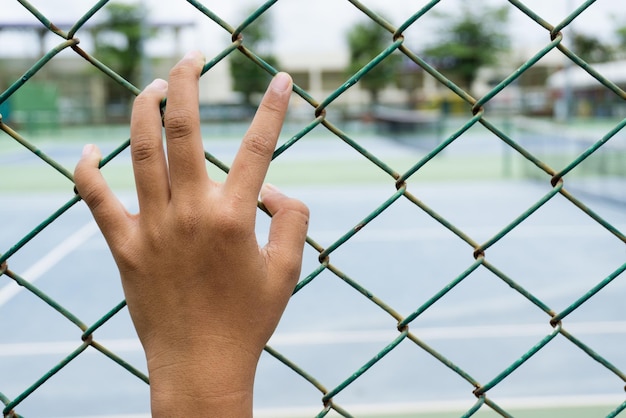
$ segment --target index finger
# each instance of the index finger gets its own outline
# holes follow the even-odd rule
[[[273,78],[261,102],[249,129],[245,135],[230,170],[224,185],[225,190],[228,194],[235,192],[247,201],[256,202],[262,185],[286,115],[292,87],[292,81],[290,75],[280,72]]]

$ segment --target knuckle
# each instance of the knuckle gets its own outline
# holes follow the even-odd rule
[[[224,236],[235,236],[239,234],[242,229],[241,226],[241,221],[235,213],[231,211],[224,211],[214,218],[215,226],[216,230],[220,231],[220,234]]]
[[[242,146],[245,147],[245,150],[255,155],[266,157],[272,154],[274,150],[273,141],[269,139],[269,135],[261,132],[254,132],[248,134],[245,141],[243,142]]]
[[[303,202],[299,200],[294,198],[290,198],[288,202],[288,209],[300,215],[307,220],[309,219],[310,215],[310,211],[307,205],[303,203]]]
[[[76,187],[80,189],[81,186],[83,182],[83,178],[85,178],[87,173],[86,172],[87,167],[86,167],[84,162],[83,161],[79,161],[75,167],[73,175],[74,175],[75,183],[76,183]]]
[[[276,212],[283,211],[287,212],[295,216],[299,216],[307,223],[310,216],[310,211],[307,205],[301,201],[295,198],[290,198],[285,196],[279,206]]]
[[[197,119],[194,113],[187,109],[176,109],[174,110],[166,111],[165,118],[165,126],[168,138],[168,140],[172,139],[174,140],[189,137],[193,132]]]
[[[219,240],[238,241],[247,233],[248,229],[247,223],[242,218],[239,211],[238,212],[233,205],[224,207],[211,218],[211,229]]]
[[[82,185],[82,187],[78,187],[78,190],[81,197],[85,202],[92,212],[97,212],[99,207],[106,201],[105,194],[102,190],[96,187],[89,185]]]
[[[131,152],[133,160],[140,163],[142,162],[151,161],[158,153],[160,145],[157,141],[155,141],[148,137],[142,134],[139,134],[131,139]]]
[[[287,205],[286,210],[290,211],[294,224],[299,225],[300,228],[308,229],[310,214],[308,207],[301,202],[294,199],[290,204]]]

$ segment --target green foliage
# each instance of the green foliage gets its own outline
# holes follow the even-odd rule
[[[229,56],[230,71],[233,82],[233,90],[242,94],[246,105],[252,105],[254,95],[265,91],[271,76],[249,58],[242,53],[234,53]],[[242,31],[243,43],[245,47],[253,52],[270,65],[274,67],[278,67],[278,61],[276,57],[270,53],[263,53],[264,50],[268,50],[271,42],[271,22],[266,12],[261,15]]]
[[[359,23],[352,27],[347,34],[348,45],[350,52],[350,61],[346,70],[348,76],[352,76],[373,59],[392,43],[392,34],[374,21],[368,20],[369,21]],[[366,74],[360,81],[364,89],[368,91],[371,95],[372,103],[376,104],[378,101],[379,92],[395,80],[400,62],[400,56],[394,52],[379,63]]]
[[[614,57],[614,49],[609,45],[601,41],[595,36],[576,32],[573,35],[572,40],[572,51],[589,63],[594,63],[611,61]]]
[[[617,39],[617,44],[614,53],[613,59],[622,59],[626,58],[626,52],[624,52],[626,49],[626,24],[622,24],[615,28],[614,33]]]
[[[616,29],[615,32],[617,36],[618,40],[618,44],[623,47],[626,46],[626,26],[621,26]]]
[[[147,14],[145,10],[141,5],[135,4],[117,3],[110,3],[103,9],[104,21],[95,29],[96,55],[111,68],[134,85],[139,79],[139,71],[143,52],[144,24]]]
[[[254,93],[263,93],[272,77],[249,58],[241,53],[235,53],[230,56],[230,70],[233,81],[233,90],[242,93],[246,105],[252,105]],[[273,67],[277,66],[277,59],[271,55],[265,55],[260,57]]]
[[[466,2],[456,14],[440,13],[435,15],[440,21],[439,40],[425,50],[424,54],[431,63],[450,77],[455,78],[467,89],[472,85],[480,69],[484,67],[496,64],[501,54],[510,48],[510,40],[507,32],[508,14],[508,7],[491,8],[485,7],[473,8]]]

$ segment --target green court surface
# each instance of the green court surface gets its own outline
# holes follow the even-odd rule
[[[66,177],[71,175],[85,143],[94,142],[101,148],[105,156],[125,141],[128,135],[126,126],[110,128],[66,128],[39,133],[28,139],[38,148],[33,152],[6,138],[0,149],[0,179],[4,179],[0,185],[1,190],[15,192],[56,191],[72,190],[74,184]],[[266,180],[279,185],[352,184],[363,184],[389,182],[392,178],[369,160],[328,132],[311,134],[290,148],[272,162]],[[490,134],[488,140],[491,151],[486,153],[456,151],[454,146],[432,159],[411,177],[411,181],[424,182],[454,180],[469,181],[502,178],[519,178],[528,163],[521,157],[505,151],[497,139]],[[382,161],[400,175],[409,170],[428,154],[424,146],[432,145],[432,141],[425,145],[419,142],[429,140],[420,137],[414,143],[396,141],[368,132],[361,132],[354,135],[366,149],[373,146]],[[242,129],[230,131],[216,131],[209,129],[203,135],[206,151],[213,153],[217,149],[215,156],[225,163],[230,164],[243,133]],[[134,186],[129,154],[127,148],[101,170],[113,189],[132,190]],[[67,174],[63,176],[39,158],[38,154],[51,157],[60,163]],[[217,180],[223,180],[225,174],[212,164],[207,163],[209,174]],[[281,137],[279,145],[289,139],[288,132]],[[485,142],[485,136],[476,137]]]
[[[312,161],[277,161],[273,163],[267,177],[268,182],[289,185],[334,184],[344,184],[382,182],[390,180],[390,176],[378,170],[373,169],[372,164],[364,159],[348,159],[322,165],[320,170],[320,163]],[[437,160],[433,163],[429,163],[428,167],[416,177],[416,181],[443,181],[462,178],[464,180],[484,180],[497,178],[502,170],[500,162],[489,157],[477,157],[454,157]],[[20,192],[72,190],[73,185],[69,179],[59,175],[49,166],[41,164],[14,166],[0,165],[0,178],[10,179],[1,185],[4,191]],[[103,174],[112,187],[127,190],[132,189],[134,185],[130,164],[111,164],[103,169]],[[386,162],[393,167],[408,167],[413,160],[396,158]],[[224,175],[211,166],[208,170],[214,178],[221,179]],[[73,171],[73,166],[65,167],[69,172]]]
[[[98,145],[106,155],[128,139],[129,133],[128,125],[119,126],[67,127],[25,133],[25,139],[35,146],[37,150],[28,150],[7,136],[0,138],[0,188],[5,191],[55,191],[72,190],[73,185],[69,179],[59,174],[35,154],[50,156],[61,164],[67,175],[71,174],[84,144],[92,142]],[[390,176],[372,162],[322,127],[318,127],[277,157],[271,164],[267,180],[278,185],[359,184],[389,182]],[[431,159],[409,178],[411,182],[453,181],[473,181],[529,177],[535,180],[549,180],[544,173],[482,126],[476,125],[438,155]],[[432,132],[419,132],[394,138],[376,132],[374,127],[349,128],[347,134],[366,150],[374,155],[400,175],[422,161],[437,144]],[[574,129],[578,137],[585,137],[589,141],[596,141],[609,130],[612,121],[594,122],[584,120],[563,126],[552,123],[549,130],[540,122],[518,121],[515,128],[509,120],[502,120],[495,124],[515,138],[528,136],[529,130],[564,133]],[[203,125],[202,132],[206,150],[226,164],[230,164],[246,128],[243,124],[230,126]],[[134,188],[129,152],[125,150],[102,170],[112,187],[127,191]],[[568,149],[566,154],[559,156],[539,154],[557,169],[566,164],[585,148]],[[465,120],[447,120],[439,133],[441,140],[464,124]],[[301,126],[286,124],[279,142],[279,146],[287,141]],[[214,179],[224,179],[224,172],[207,162],[209,172]],[[617,146],[623,142],[620,138],[612,141]],[[535,140],[531,139],[527,145],[533,147]],[[611,149],[610,155],[616,155],[616,150]]]

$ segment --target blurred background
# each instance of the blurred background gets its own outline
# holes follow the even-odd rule
[[[390,35],[347,2],[291,0],[272,8],[245,31],[244,44],[278,69],[289,72],[299,86],[321,101],[351,75],[391,43]],[[479,8],[466,2],[443,0],[404,33],[406,45],[436,69],[478,98],[543,48],[551,40],[548,31],[505,1],[487,1]],[[231,44],[230,34],[185,2],[144,0],[133,2],[112,1],[82,27],[77,35],[83,48],[139,88],[156,77],[166,77],[170,67],[189,49],[201,49],[209,59]],[[64,51],[42,70],[29,85],[4,104],[3,117],[17,124],[28,122],[31,126],[59,124],[106,124],[128,121],[129,94],[93,70],[89,64],[71,51]],[[489,103],[490,110],[522,116],[553,118],[560,121],[572,118],[624,117],[626,105],[583,71],[572,67],[561,52],[553,50]],[[390,106],[425,112],[422,118],[465,113],[464,103],[414,63],[397,53],[335,101],[343,115],[369,122],[373,106]],[[626,14],[620,15],[608,1],[596,1],[564,30],[566,46],[616,84],[626,83]],[[241,119],[258,99],[268,77],[260,69],[241,60],[241,54],[232,54],[202,78],[203,119],[208,122]],[[62,40],[48,31],[18,2],[4,0],[0,20],[0,88],[6,88],[37,60]],[[30,2],[59,27],[66,30],[93,5],[79,0],[51,0]],[[428,2],[392,2],[372,0],[363,3],[397,27]],[[584,2],[574,0],[554,2],[530,0],[523,3],[544,20],[556,25]],[[241,0],[232,2],[204,1],[205,6],[236,28],[259,2]],[[302,112],[310,117],[311,109]],[[415,114],[406,117],[420,120]]]
[[[320,246],[307,245],[301,281],[308,283],[293,296],[271,345],[332,391],[398,337],[397,320],[377,302],[385,303],[404,317],[420,311],[410,325],[412,333],[485,385],[553,331],[547,313],[483,265],[452,287],[458,277],[475,263],[474,247],[440,222],[439,216],[480,244],[488,241],[547,196],[551,198],[488,249],[489,262],[556,312],[562,312],[613,274],[617,278],[568,316],[565,327],[616,367],[605,367],[561,334],[487,394],[517,417],[597,417],[623,410],[626,331],[623,233],[626,223],[626,103],[620,92],[626,87],[626,16],[612,0],[365,1],[361,2],[397,28],[423,7],[434,6],[404,31],[404,44],[425,63],[421,67],[397,50],[325,106],[325,121],[342,132],[315,124],[315,106],[294,93],[279,145],[291,147],[272,162],[267,179],[311,207],[310,237]],[[8,258],[8,266],[87,324],[95,324],[123,299],[115,264],[85,205],[78,203],[48,226],[46,219],[75,197],[70,175],[84,143],[94,142],[107,154],[123,148],[102,172],[130,212],[137,210],[129,152],[124,148],[134,93],[156,77],[167,78],[169,70],[187,50],[200,49],[210,62],[233,45],[231,32],[265,2],[258,0],[204,0],[195,7],[192,0],[110,1],[78,30],[79,47],[127,80],[125,87],[104,74],[70,48],[65,48],[33,74],[32,68],[65,40],[48,30],[27,8],[32,5],[57,27],[67,31],[97,2],[81,0],[0,0],[0,112],[4,130],[0,135],[0,255],[7,254],[34,230],[36,236]],[[313,103],[322,103],[393,42],[392,35],[347,0],[280,0],[243,30],[243,45],[277,70],[288,72]],[[359,417],[459,417],[476,403],[472,383],[407,338],[383,359],[332,399]],[[0,280],[0,401],[15,400],[82,343],[82,332],[45,302],[2,274]],[[90,347],[15,408],[24,417],[149,417],[148,385]],[[230,163],[270,77],[236,49],[212,66],[200,81],[200,113],[210,176],[220,180],[224,174],[212,162]],[[315,416],[323,408],[320,390],[266,352],[259,366],[257,397],[258,416],[281,417]],[[97,340],[145,373],[142,351],[124,308],[93,333]],[[545,27],[563,22],[563,44],[600,75],[600,82],[555,47],[542,54],[555,37]],[[476,123],[471,105],[448,87],[453,83],[477,101],[517,73],[521,75],[484,103],[484,118]],[[564,182],[577,204],[556,191],[545,165],[557,173],[599,143],[604,144],[566,174]],[[397,200],[396,178],[389,174],[407,173],[407,192]],[[320,248],[332,248],[332,269],[319,262]],[[268,219],[258,216],[260,242],[267,235]],[[450,82],[443,82],[422,68],[432,66]],[[431,307],[428,300],[444,289],[447,293]],[[537,165],[513,148],[512,143],[538,160]],[[359,232],[343,244],[335,245],[356,228]],[[485,405],[477,416],[496,416]],[[363,220],[380,210],[380,214],[363,227]],[[28,81],[13,92],[6,93],[23,79]]]
[[[440,1],[404,31],[404,44],[431,66],[478,100],[550,44],[550,33],[537,22],[555,25],[565,21],[563,44],[618,88],[626,86],[626,13],[620,14],[609,1],[586,2],[573,0],[554,2],[528,0],[523,3],[539,19],[533,19],[504,0],[485,0],[480,6],[457,0]],[[584,151],[626,116],[626,102],[554,47],[484,106],[490,119],[502,122],[501,129],[537,155],[558,166]],[[292,0],[278,2],[243,31],[244,45],[275,68],[290,73],[297,85],[320,103],[392,42],[391,35],[348,2]],[[115,1],[109,2],[77,32],[81,47],[139,89],[157,77],[166,78],[170,67],[189,49],[201,49],[210,61],[233,43],[229,32],[185,1]],[[326,113],[344,132],[371,135],[425,151],[440,143],[471,115],[472,106],[397,50],[327,106]],[[84,126],[97,137],[127,124],[134,95],[68,48],[58,54],[21,88],[0,105],[3,120],[21,132],[45,138],[84,136]],[[200,112],[206,133],[242,135],[270,76],[241,53],[234,53],[219,61],[201,79]],[[63,39],[46,30],[18,1],[3,0],[0,26],[0,91],[7,88]],[[606,181],[593,183],[610,199],[626,200],[623,184],[625,141],[620,132],[605,149],[587,162],[569,178],[587,174],[578,184],[592,184],[588,173],[602,174]],[[94,5],[80,0],[51,0],[30,2],[59,28],[67,30]],[[370,0],[363,3],[397,27],[430,2],[423,0],[400,2]],[[226,2],[213,0],[202,4],[234,28],[262,3],[249,0]],[[315,118],[314,107],[294,94],[287,124],[293,124],[292,132]],[[503,175],[518,174],[533,178],[534,170],[518,170],[508,148],[491,141],[491,149],[497,151]],[[571,23],[565,19],[578,8],[585,8]],[[471,145],[464,152],[480,149]]]

